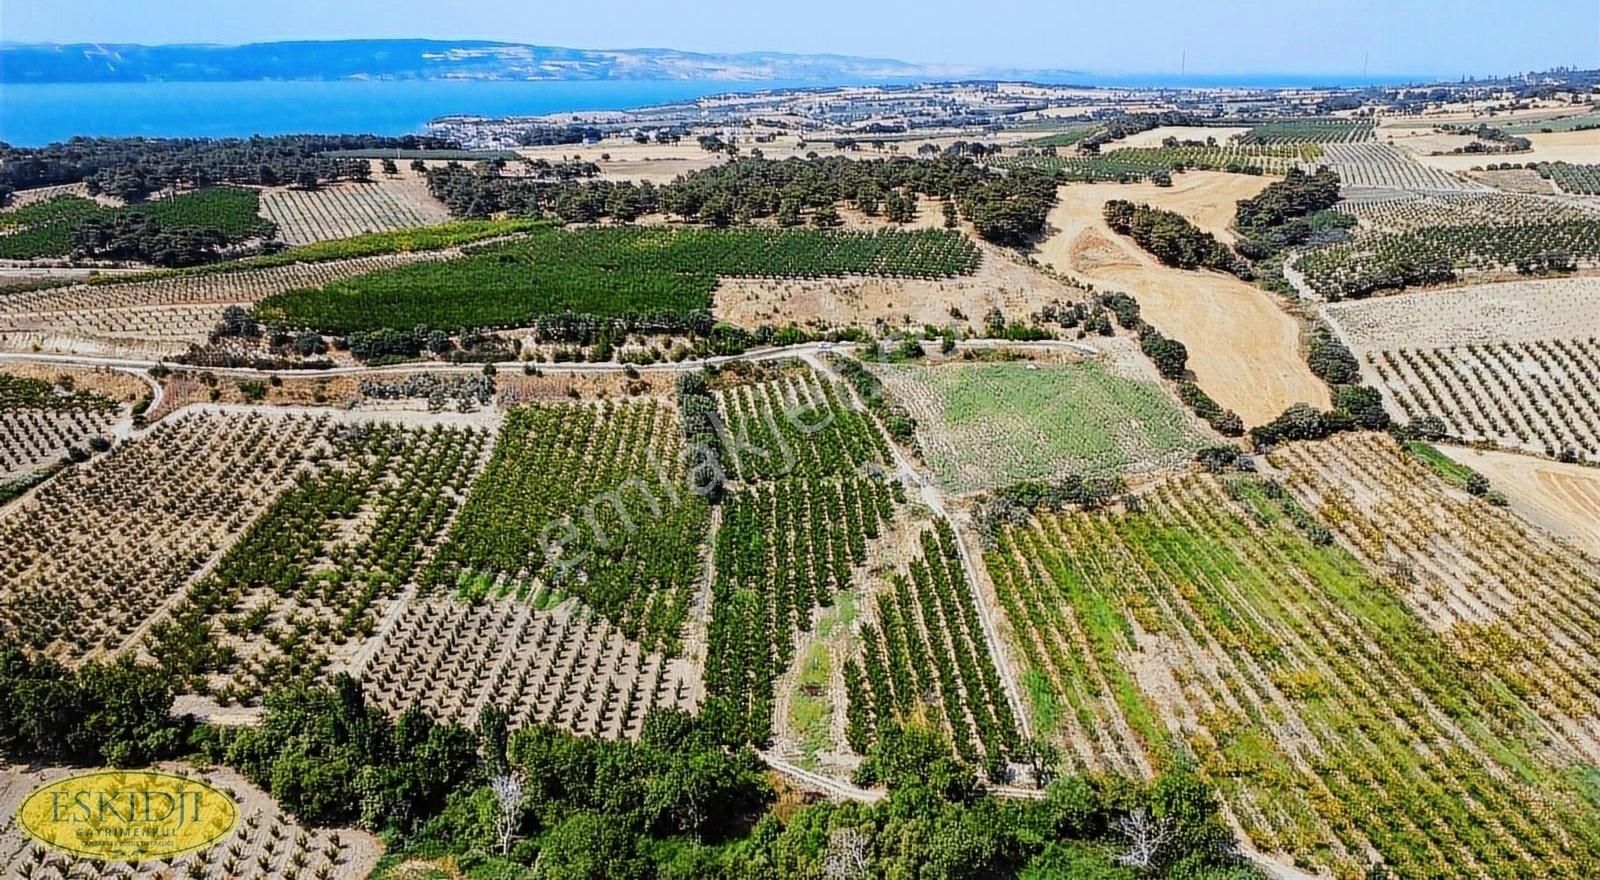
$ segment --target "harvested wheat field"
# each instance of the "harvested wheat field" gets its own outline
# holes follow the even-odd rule
[[[1298,401],[1327,409],[1329,390],[1307,368],[1300,352],[1300,325],[1264,291],[1228,275],[1168,268],[1107,227],[1102,214],[1104,203],[1115,198],[1148,203],[1183,214],[1203,230],[1230,241],[1228,230],[1237,200],[1252,197],[1270,182],[1267,178],[1223,173],[1190,172],[1174,177],[1174,186],[1101,184],[1065,186],[1059,189],[1060,203],[1050,213],[1048,223],[1054,230],[1039,246],[1040,261],[1103,289],[1127,291],[1139,300],[1145,319],[1165,334],[1187,345],[1190,367],[1198,384],[1225,407],[1235,410],[1248,425],[1264,424]]]
[[[1600,557],[1600,469],[1513,453],[1440,445],[1439,449],[1456,461],[1484,475],[1495,489],[1505,494],[1513,510],[1556,535],[1568,538],[1586,552]]]

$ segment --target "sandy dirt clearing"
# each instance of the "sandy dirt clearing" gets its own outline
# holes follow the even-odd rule
[[[1527,519],[1555,534],[1572,540],[1579,548],[1591,554],[1600,555],[1600,469],[1558,462],[1510,452],[1482,451],[1464,447],[1440,445],[1439,449],[1456,461],[1483,474],[1495,489],[1504,493],[1515,511]]]
[[[1521,135],[1532,141],[1533,149],[1527,152],[1500,154],[1470,154],[1437,156],[1417,155],[1419,162],[1450,171],[1459,171],[1490,163],[1513,162],[1523,164],[1562,161],[1577,164],[1600,164],[1600,129],[1543,133],[1538,132]],[[1396,137],[1397,146],[1405,142]]]
[[[1139,300],[1145,320],[1189,347],[1189,365],[1199,385],[1223,406],[1235,410],[1248,425],[1264,424],[1298,401],[1326,409],[1330,404],[1328,388],[1308,370],[1300,353],[1300,323],[1280,307],[1267,292],[1221,273],[1178,270],[1163,266],[1129,240],[1115,234],[1103,221],[1103,203],[1118,198],[1147,202],[1182,214],[1201,228],[1229,241],[1232,237],[1227,228],[1238,200],[1255,195],[1271,181],[1264,178],[1215,172],[1190,172],[1174,177],[1174,186],[1100,184],[1064,186],[1059,191],[1061,201],[1048,218],[1054,231],[1039,245],[1039,260],[1102,289],[1126,290]]]
[[[1160,147],[1165,137],[1176,137],[1179,141],[1192,140],[1204,142],[1209,138],[1214,138],[1218,144],[1226,144],[1234,137],[1250,130],[1246,127],[1167,126],[1161,126],[1150,130],[1134,134],[1115,142],[1114,146],[1108,146],[1107,149],[1121,148]]]
[[[910,279],[858,276],[824,279],[773,279],[723,278],[712,296],[714,317],[744,326],[796,324],[805,325],[872,327],[879,318],[890,327],[931,325],[978,328],[990,308],[998,308],[1010,319],[1022,320],[1046,303],[1082,300],[1084,292],[1051,278],[1013,256],[982,243],[983,261],[975,275],[944,279]],[[937,209],[924,204],[920,214],[929,215]]]

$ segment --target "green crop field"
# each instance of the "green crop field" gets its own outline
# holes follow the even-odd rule
[[[918,422],[917,437],[931,470],[946,488],[960,493],[1027,480],[1145,468],[1180,463],[1205,442],[1198,425],[1156,384],[1116,375],[1097,362],[1063,365],[1015,363],[953,364],[940,366],[876,365],[870,368],[885,382],[891,398],[904,405]]]
[[[666,326],[682,326],[690,315],[707,311],[718,276],[815,277],[860,274],[909,277],[938,277],[975,271],[980,252],[960,234],[938,231],[864,233],[816,230],[607,228],[539,231],[521,240],[471,249],[463,258],[370,273],[320,288],[293,291],[262,301],[257,311],[266,321],[335,333],[426,325],[438,327],[523,327],[544,316],[632,317]]]
[[[1217,170],[1238,173],[1260,173],[1283,174],[1301,162],[1315,161],[1322,153],[1316,144],[1257,144],[1246,146],[1212,146],[1121,148],[1096,156],[1067,156],[1025,155],[1004,157],[993,163],[1001,167],[1029,167],[1054,172],[1063,182],[1128,182],[1146,179],[1157,173],[1171,173],[1186,170]]]
[[[1222,791],[1255,846],[1292,852],[1302,868],[1360,877],[1365,853],[1375,849],[1398,877],[1495,876],[1592,877],[1600,850],[1595,803],[1577,782],[1582,772],[1546,744],[1529,711],[1495,669],[1486,626],[1464,623],[1442,635],[1409,606],[1405,593],[1332,543],[1317,518],[1366,529],[1360,518],[1312,517],[1301,505],[1322,491],[1330,506],[1338,496],[1314,470],[1293,466],[1290,479],[1297,491],[1253,477],[1183,477],[1144,493],[1127,513],[1043,514],[1036,524],[1005,528],[986,560],[1030,678],[1041,734],[1057,738],[1082,768],[1128,772],[1191,761]],[[1384,456],[1405,473],[1389,480],[1407,505],[1433,491],[1422,464]],[[1428,555],[1435,514],[1424,514],[1417,522]],[[1572,560],[1540,556],[1538,562],[1567,577]],[[1522,675],[1521,659],[1504,664],[1505,675]],[[1503,524],[1503,518],[1463,509],[1466,515]]]
[[[1522,122],[1503,126],[1503,130],[1508,134],[1517,135],[1545,132],[1564,132],[1600,128],[1600,114],[1594,112],[1552,119]]]
[[[1362,141],[1371,139],[1374,126],[1372,121],[1337,119],[1287,119],[1257,124],[1239,138],[1240,143],[1247,144],[1337,143]]]

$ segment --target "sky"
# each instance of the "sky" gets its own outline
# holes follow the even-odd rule
[[[1600,3],[1595,0],[1520,0],[1512,4],[1457,0],[1110,0],[776,0],[337,0],[5,0],[0,5],[0,40],[21,42],[238,43],[290,39],[397,37],[501,40],[583,48],[659,47],[712,53],[764,50],[885,57],[913,62],[1027,69],[1065,69],[1104,73],[1212,73],[1355,73],[1420,74],[1442,77],[1512,73],[1563,65],[1600,68]]]

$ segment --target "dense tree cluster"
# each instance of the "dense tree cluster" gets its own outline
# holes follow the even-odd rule
[[[1347,346],[1335,336],[1326,325],[1319,324],[1313,327],[1308,347],[1307,360],[1308,366],[1314,374],[1330,385],[1350,384],[1360,380],[1360,368],[1358,362]]]
[[[1149,785],[1114,777],[1057,776],[1055,751],[1042,743],[1028,752],[1049,785],[1039,800],[1003,800],[985,795],[974,769],[956,757],[944,733],[919,725],[887,726],[865,758],[856,781],[888,788],[880,804],[822,803],[775,812],[773,789],[755,752],[721,743],[698,719],[676,709],[651,712],[637,742],[582,738],[541,725],[510,731],[507,711],[488,705],[472,727],[440,723],[416,707],[394,718],[368,701],[359,682],[340,674],[329,687],[298,686],[270,693],[261,725],[247,728],[194,727],[191,719],[171,717],[172,689],[157,670],[124,661],[108,666],[88,664],[75,671],[10,650],[0,652],[0,755],[9,760],[136,766],[199,749],[198,757],[232,766],[309,825],[356,825],[383,834],[394,858],[450,858],[471,877],[630,880],[721,878],[748,880],[833,876],[994,878],[1033,870],[1120,879],[1244,880],[1260,876],[1238,858],[1215,793],[1181,765],[1164,771]],[[1119,488],[1040,490],[1041,503],[1078,503]]]
[[[1084,477],[1073,474],[1059,481],[1023,481],[996,489],[980,502],[975,519],[980,539],[986,548],[997,546],[1002,528],[1008,525],[1021,526],[1031,522],[1036,512],[1058,512],[1070,508],[1097,509],[1113,502],[1127,492],[1127,485],[1121,477]]]
[[[1237,205],[1235,225],[1243,240],[1239,250],[1249,259],[1260,259],[1282,251],[1291,246],[1311,241],[1317,232],[1347,229],[1355,224],[1355,217],[1329,210],[1339,201],[1340,177],[1328,168],[1320,168],[1309,175],[1298,169],[1291,169],[1283,180],[1272,183],[1255,197],[1239,201]]]
[[[221,230],[207,227],[188,227],[166,228],[158,218],[140,213],[120,213],[104,218],[92,218],[82,221],[73,231],[73,257],[81,258],[137,261],[168,268],[191,266],[216,261],[220,256],[220,250],[228,244],[228,238]]]
[[[610,215],[626,221],[657,208],[653,184],[636,185],[631,182],[594,181],[590,186],[571,185],[598,175],[599,167],[591,162],[538,160],[527,163],[526,174],[506,174],[504,161],[484,162],[469,166],[456,162],[424,169],[429,190],[457,217],[482,218],[503,212],[518,216],[558,215],[569,222],[591,222]]]
[[[1186,269],[1210,269],[1232,273],[1249,280],[1251,276],[1249,266],[1208,232],[1201,230],[1180,214],[1153,206],[1120,200],[1107,201],[1103,213],[1109,226],[1118,233],[1128,235],[1165,265]]]
[[[188,724],[170,717],[174,698],[172,682],[152,667],[138,666],[125,659],[106,665],[88,663],[69,671],[52,659],[30,659],[17,648],[0,649],[0,761],[134,766],[174,755],[184,746]]]
[[[1337,415],[1340,424],[1347,422],[1352,426],[1367,429],[1382,429],[1389,426],[1390,420],[1384,407],[1381,393],[1373,388],[1359,384],[1362,378],[1359,363],[1354,355],[1326,324],[1316,321],[1310,328],[1307,349],[1307,363],[1313,373],[1330,386],[1333,400],[1333,413]]]
[[[1270,423],[1250,429],[1250,438],[1258,449],[1281,442],[1301,440],[1317,440],[1354,428],[1354,420],[1342,413],[1321,411],[1305,403],[1297,403],[1292,405]]]
[[[1181,342],[1166,337],[1153,327],[1146,324],[1139,333],[1139,342],[1142,350],[1152,361],[1163,378],[1172,379],[1179,379],[1185,376],[1188,350]]]
[[[547,175],[517,176],[499,174],[491,165],[470,168],[456,164],[428,170],[429,188],[458,216],[481,217],[503,211],[525,216],[555,216],[566,222],[589,223],[608,218],[628,222],[646,213],[663,212],[716,227],[772,218],[785,227],[807,223],[820,227],[838,225],[837,205],[848,203],[867,214],[903,224],[915,220],[917,195],[947,201],[946,225],[954,225],[956,206],[984,238],[1003,244],[1021,244],[1042,229],[1047,212],[1055,202],[1055,184],[1048,174],[1024,168],[1003,175],[980,166],[966,155],[948,151],[933,158],[855,159],[838,156],[808,160],[744,158],[688,174],[658,187],[648,182],[594,181],[581,165],[552,167]]]
[[[286,185],[307,179],[316,184],[367,173],[368,161],[321,156],[328,151],[378,149],[442,149],[457,146],[451,142],[423,136],[381,137],[366,135],[288,135],[284,136],[216,139],[204,138],[76,138],[38,148],[23,148],[0,144],[0,184],[16,189],[86,182],[92,194],[102,192],[129,201],[138,201],[157,191],[177,187],[203,187],[222,182],[256,185]]]
[[[1222,407],[1193,381],[1182,379],[1177,382],[1178,394],[1183,403],[1188,406],[1198,415],[1222,435],[1232,437],[1241,436],[1244,432],[1243,420],[1233,411]]]
[[[1047,214],[1056,201],[1056,183],[1053,176],[1041,171],[1018,168],[1002,177],[989,178],[960,194],[958,201],[962,213],[981,237],[998,244],[1017,247],[1024,246],[1043,229]]]
[[[1078,147],[1085,152],[1097,153],[1102,145],[1136,134],[1163,126],[1193,126],[1203,124],[1203,119],[1182,111],[1164,111],[1157,113],[1144,113],[1126,114],[1109,120],[1098,130],[1079,141]]]

